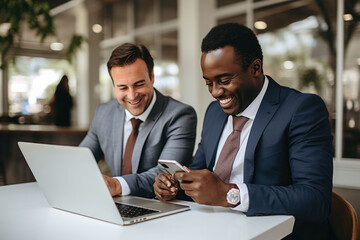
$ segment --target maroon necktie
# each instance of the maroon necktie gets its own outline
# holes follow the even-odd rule
[[[131,121],[132,127],[132,131],[127,141],[127,143],[125,149],[122,165],[122,175],[132,174],[132,156],[134,147],[138,133],[138,129],[140,124],[142,121],[139,119],[132,118],[130,121]]]
[[[240,145],[240,139],[241,131],[243,127],[248,120],[248,118],[242,116],[238,117],[233,116],[233,131],[228,137],[222,149],[220,154],[214,171],[223,181],[227,183],[229,182],[233,164],[235,158],[238,152]]]

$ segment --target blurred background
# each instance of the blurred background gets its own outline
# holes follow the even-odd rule
[[[237,22],[248,26],[256,32],[264,53],[264,73],[274,78],[278,83],[306,92],[315,93],[321,96],[328,107],[334,138],[334,187],[351,201],[359,213],[360,205],[360,8],[360,0],[147,0],[42,0],[22,1],[0,0],[0,43],[1,49],[0,90],[0,162],[3,184],[23,182],[29,179],[17,177],[29,175],[17,151],[16,140],[26,140],[77,145],[86,133],[98,104],[108,101],[114,97],[111,80],[107,72],[106,63],[113,49],[122,43],[133,42],[146,45],[155,59],[155,87],[163,93],[193,106],[198,114],[198,137],[202,126],[202,120],[208,103],[212,100],[203,81],[200,66],[200,45],[203,37],[216,23]],[[71,109],[71,127],[63,128],[54,126],[50,101],[63,74],[68,75],[70,92],[74,103]]]

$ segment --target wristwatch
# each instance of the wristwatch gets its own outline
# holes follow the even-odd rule
[[[235,188],[231,188],[227,193],[226,199],[229,204],[236,206],[240,203],[240,191],[239,189],[234,187]]]

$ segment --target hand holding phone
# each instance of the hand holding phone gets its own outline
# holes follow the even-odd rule
[[[167,160],[159,159],[158,162],[159,165],[167,172],[172,175],[174,173],[177,171],[180,171],[189,172],[187,168],[184,167],[175,160]]]

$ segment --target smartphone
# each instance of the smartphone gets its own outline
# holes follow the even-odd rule
[[[159,158],[158,163],[164,170],[170,174],[172,174],[176,172],[177,171],[179,171],[190,172],[175,160],[166,160],[160,159]]]

